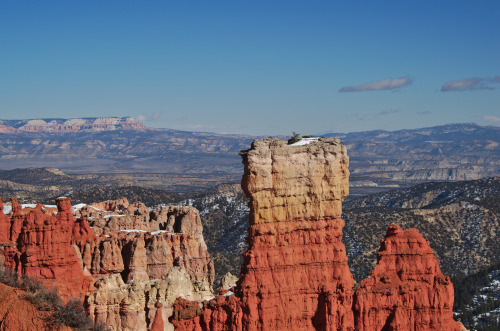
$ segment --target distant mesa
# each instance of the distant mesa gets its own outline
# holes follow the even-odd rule
[[[38,119],[16,120],[0,120],[0,133],[40,132],[55,133],[80,132],[95,132],[121,130],[152,130],[143,124],[130,117],[124,117],[120,118],[116,117],[101,117],[97,118],[84,118],[62,119]]]

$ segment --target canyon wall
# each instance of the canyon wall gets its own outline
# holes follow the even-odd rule
[[[66,299],[76,297],[84,301],[87,311],[92,319],[107,326],[113,330],[148,330],[154,326],[156,330],[174,330],[169,321],[175,299],[180,296],[193,300],[202,300],[213,297],[211,285],[214,278],[213,264],[209,256],[202,234],[202,226],[198,211],[192,207],[174,206],[163,206],[151,210],[141,203],[130,204],[126,199],[122,199],[89,205],[72,206],[69,198],[56,199],[56,206],[20,206],[14,197],[11,202],[11,212],[9,216],[3,214],[4,206],[0,202],[0,262],[20,273],[26,274],[40,280],[48,287],[57,287],[59,294]]]

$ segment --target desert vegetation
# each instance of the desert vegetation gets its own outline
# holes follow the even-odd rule
[[[74,330],[81,331],[93,330],[94,331],[107,331],[106,327],[100,324],[95,324],[86,314],[83,306],[79,299],[72,298],[66,303],[60,298],[55,288],[48,288],[44,286],[37,280],[28,276],[19,274],[8,268],[0,266],[0,283],[15,288],[20,289],[24,291],[24,298],[34,305],[38,310],[50,312],[46,320],[47,325],[56,330],[64,325],[70,327]]]

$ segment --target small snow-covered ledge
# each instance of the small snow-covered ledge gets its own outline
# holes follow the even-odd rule
[[[291,146],[298,146],[305,145],[309,144],[314,141],[318,141],[319,138],[317,137],[314,137],[310,138],[302,138],[298,141],[290,145]]]

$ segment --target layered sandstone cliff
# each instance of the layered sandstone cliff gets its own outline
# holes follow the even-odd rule
[[[144,125],[144,124],[129,117],[120,118],[112,117],[102,117],[98,118],[86,118],[64,119],[41,119],[19,120],[0,120],[0,133],[38,132],[60,133],[73,132],[94,132],[120,130],[151,130]]]
[[[245,167],[242,188],[250,200],[249,250],[245,253],[240,277],[235,287],[221,291],[221,295],[210,301],[196,302],[180,298],[175,302],[172,323],[180,330],[460,330],[460,325],[452,320],[453,288],[449,278],[442,274],[431,248],[415,229],[403,231],[398,226],[391,226],[381,246],[379,263],[369,279],[362,281],[359,288],[353,293],[354,282],[348,267],[344,245],[341,240],[344,221],[340,218],[342,201],[347,194],[348,164],[345,147],[336,139],[312,139],[291,145],[276,139],[255,140],[250,150],[241,153]]]
[[[192,207],[174,206],[164,206],[151,210],[141,203],[129,203],[126,199],[122,199],[89,205],[72,206],[68,198],[56,199],[56,208],[40,205],[22,208],[14,197],[10,217],[3,213],[3,204],[0,208],[0,262],[19,272],[40,279],[46,286],[55,287],[64,298],[77,297],[84,301],[87,311],[92,319],[114,330],[147,330],[153,327],[171,331],[173,327],[169,322],[173,303],[177,297],[195,300],[202,300],[213,297],[211,285],[214,277],[213,264],[208,254],[202,234],[202,226],[198,211]]]

